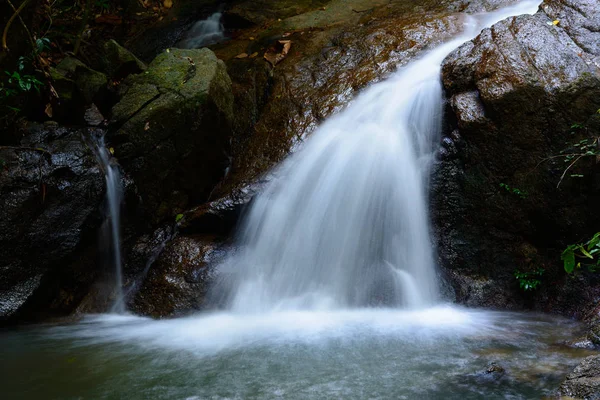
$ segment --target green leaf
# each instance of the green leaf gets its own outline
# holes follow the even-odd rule
[[[587,248],[588,252],[589,251],[594,247],[600,244],[600,232],[597,232],[588,243]]]
[[[561,256],[561,260],[563,260],[564,264],[564,270],[569,274],[573,272],[575,268],[575,257],[574,250],[575,246],[571,245],[564,250]]]
[[[175,218],[175,222],[177,223],[183,219],[184,215],[182,214],[177,214]]]
[[[583,255],[587,257],[587,258],[594,259],[594,258],[583,246],[579,246],[579,250],[581,251]]]

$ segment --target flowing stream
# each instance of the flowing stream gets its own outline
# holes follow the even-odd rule
[[[546,315],[471,310],[440,304],[427,215],[427,181],[440,133],[442,113],[441,62],[448,53],[489,25],[509,16],[537,11],[537,1],[524,1],[500,11],[466,17],[464,34],[415,60],[386,81],[370,87],[339,114],[326,121],[291,158],[275,171],[276,178],[255,202],[240,232],[240,249],[219,266],[222,279],[214,287],[212,299],[225,309],[172,320],[154,320],[128,315],[89,316],[71,325],[22,328],[0,333],[0,358],[6,367],[0,377],[3,398],[46,399],[323,399],[529,399],[552,395],[564,377],[587,352],[570,348],[563,343],[581,333],[578,323]],[[119,179],[102,142],[98,153],[106,173],[114,250],[118,249]],[[503,367],[505,372],[486,372],[491,361]],[[120,255],[115,250],[114,262],[119,269]],[[121,296],[114,307],[123,307]],[[117,288],[123,286],[118,273]]]
[[[105,143],[104,136],[95,137],[94,148],[96,157],[105,175],[106,187],[106,196],[108,212],[103,231],[102,242],[108,254],[107,260],[113,267],[115,279],[114,287],[115,289],[114,301],[110,311],[114,313],[121,314],[125,312],[125,300],[123,290],[121,247],[120,217],[123,198],[123,192],[121,182],[121,177],[118,165],[112,161],[112,157]]]
[[[185,38],[179,43],[177,47],[189,49],[199,48],[218,43],[225,39],[225,34],[224,27],[221,21],[222,19],[222,12],[215,12],[206,19],[196,22],[187,33]]]

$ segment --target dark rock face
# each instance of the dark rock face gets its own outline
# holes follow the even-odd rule
[[[519,307],[529,300],[519,295],[518,285],[513,275],[514,270],[528,271],[541,267],[546,269],[541,297],[549,310],[579,313],[577,308],[594,299],[593,293],[579,290],[594,283],[594,278],[582,285],[576,280],[568,281],[562,269],[560,254],[565,245],[596,231],[600,225],[600,219],[594,210],[600,199],[600,170],[594,160],[584,161],[575,170],[585,170],[583,180],[565,179],[557,190],[557,185],[567,164],[557,155],[573,141],[594,132],[570,133],[572,124],[594,125],[596,111],[600,108],[600,68],[596,26],[600,20],[600,9],[592,1],[546,1],[536,15],[510,18],[483,31],[476,39],[463,45],[446,59],[443,66],[443,81],[449,97],[449,114],[454,116],[454,131],[445,138],[440,163],[433,180],[432,207],[440,254],[440,264],[449,268],[459,301],[475,306],[480,305],[503,308]]]
[[[147,66],[132,53],[120,45],[114,40],[111,39],[104,44],[104,48],[106,59],[106,64],[105,68],[112,78],[118,80],[122,79],[131,74],[137,74],[146,70]]]
[[[202,236],[179,236],[167,244],[164,250],[149,269],[140,289],[130,302],[129,307],[132,311],[144,315],[148,315],[156,318],[181,315],[202,308],[211,274],[210,269],[206,267],[221,255],[218,244],[214,237]]]
[[[596,400],[600,399],[600,356],[591,356],[586,358],[577,366],[573,372],[568,375],[566,379],[562,384],[559,390],[559,395],[586,400]]]
[[[233,96],[231,90],[231,82],[224,65],[209,49],[197,50],[172,50],[161,54],[151,63],[145,73],[131,76],[125,81],[122,98],[113,108],[113,126],[117,129],[111,139],[119,162],[135,182],[149,214],[157,221],[167,216],[176,214],[190,204],[197,204],[206,200],[216,184],[221,180],[229,163],[230,144],[233,114]]]
[[[0,321],[15,318],[28,319],[36,314],[42,315],[63,314],[74,309],[95,277],[95,258],[96,232],[103,218],[100,209],[104,196],[105,187],[103,174],[97,164],[93,153],[84,142],[82,135],[89,132],[52,127],[34,126],[21,143],[21,147],[4,148],[0,149],[0,247]]]

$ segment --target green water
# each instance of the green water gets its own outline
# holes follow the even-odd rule
[[[422,311],[401,311],[385,309],[371,309],[325,312],[291,312],[262,315],[210,314],[173,320],[157,321],[130,316],[91,316],[75,324],[62,326],[44,326],[1,332],[0,337],[0,357],[3,371],[0,380],[4,399],[341,399],[536,399],[552,395],[566,375],[589,352],[567,348],[562,343],[580,333],[581,326],[572,321],[545,315],[493,312],[441,307]],[[489,362],[496,362],[507,371],[501,376],[484,372]]]

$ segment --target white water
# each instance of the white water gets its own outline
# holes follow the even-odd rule
[[[214,291],[227,293],[226,306],[236,312],[262,312],[274,310],[316,310],[379,305],[410,308],[432,306],[438,298],[427,211],[427,180],[440,136],[443,104],[440,64],[451,51],[478,34],[483,28],[512,15],[536,12],[539,0],[523,2],[495,12],[467,17],[463,34],[403,68],[389,79],[368,89],[341,113],[329,119],[312,134],[301,150],[289,158],[276,172],[277,177],[255,201],[243,226],[239,243],[242,248],[221,266],[222,280]]]
[[[115,163],[111,162],[112,158],[106,146],[103,136],[96,138],[95,147],[96,158],[100,164],[105,175],[106,187],[106,196],[108,208],[108,213],[105,225],[106,230],[103,239],[104,243],[108,244],[108,249],[110,262],[113,266],[115,275],[115,299],[111,308],[110,312],[121,314],[126,311],[125,306],[123,290],[120,225],[121,206],[123,198],[120,173],[118,167]]]
[[[219,289],[231,289],[230,310],[162,321],[128,315],[89,316],[77,324],[43,329],[26,334],[0,335],[0,357],[11,366],[1,387],[10,398],[29,393],[31,398],[157,398],[166,399],[285,398],[302,399],[345,398],[530,399],[553,396],[559,384],[585,354],[558,344],[581,334],[574,322],[546,316],[464,309],[452,306],[434,306],[416,310],[396,307],[420,307],[435,302],[436,292],[425,204],[427,175],[439,133],[440,102],[439,65],[447,53],[484,27],[511,15],[536,12],[538,2],[528,1],[501,11],[469,18],[463,35],[408,66],[388,81],[372,87],[341,114],[327,122],[307,142],[305,147],[278,170],[279,178],[255,204],[242,235],[243,249],[222,266],[230,275]],[[492,360],[507,368],[506,376],[498,379],[483,372]],[[377,303],[377,290],[371,295],[370,288],[387,289],[386,308],[359,307]]]
[[[207,19],[196,22],[187,34],[185,39],[179,43],[178,47],[182,48],[191,49],[199,48],[217,43],[225,39],[224,27],[221,22],[222,16],[222,12],[216,12],[207,18]]]

